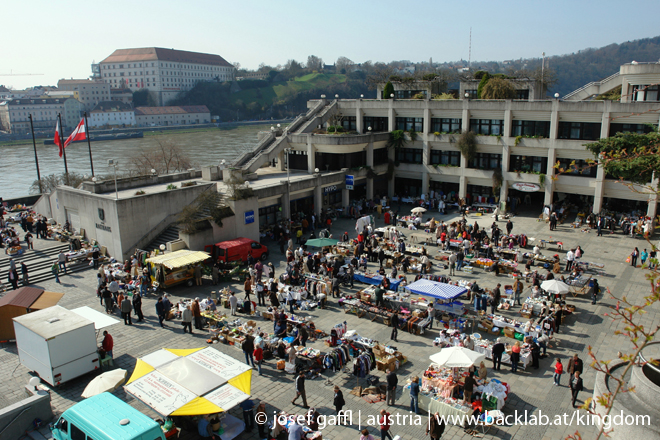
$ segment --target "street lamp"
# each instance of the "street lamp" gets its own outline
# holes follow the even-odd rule
[[[559,99],[560,95],[559,93],[555,93],[554,96],[556,99]]]
[[[324,95],[323,93],[321,96],[321,99],[325,99],[326,97],[325,93]]]
[[[320,172],[319,168],[315,168],[314,172],[318,174]]]
[[[391,93],[390,96],[393,100],[395,95],[394,94],[394,93]]]
[[[370,133],[372,131],[372,127],[371,126],[367,126],[369,127],[367,128]]]
[[[114,173],[115,189],[116,200],[118,199],[118,195],[117,176],[117,162],[116,162],[112,159],[110,159],[108,160],[108,164],[109,168],[111,165],[114,169]]]
[[[468,92],[465,92],[464,97],[467,99],[469,99],[470,95]]]

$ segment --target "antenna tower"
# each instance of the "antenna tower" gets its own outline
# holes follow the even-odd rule
[[[472,67],[471,66],[471,32],[472,28],[470,26],[469,43],[469,51],[468,64],[468,68]]]

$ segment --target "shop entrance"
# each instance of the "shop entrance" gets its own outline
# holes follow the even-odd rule
[[[444,182],[431,180],[429,184],[429,189],[437,193],[441,196],[446,195],[448,201],[456,200],[458,196],[460,187],[459,183],[449,182]]]

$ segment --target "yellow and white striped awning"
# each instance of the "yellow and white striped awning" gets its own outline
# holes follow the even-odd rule
[[[146,261],[153,264],[161,264],[170,269],[174,269],[197,263],[204,261],[210,257],[209,253],[198,251],[184,250],[181,250],[170,253],[161,255],[147,259]]]

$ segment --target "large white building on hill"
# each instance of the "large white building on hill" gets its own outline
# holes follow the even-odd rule
[[[165,105],[181,92],[192,89],[197,82],[204,81],[230,81],[234,79],[235,67],[218,55],[152,47],[146,48],[118,49],[99,63],[101,79],[113,88],[128,88],[134,91],[141,89],[146,89],[154,93],[159,105]]]

